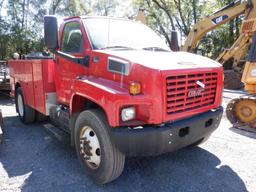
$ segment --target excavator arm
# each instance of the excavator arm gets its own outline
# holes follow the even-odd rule
[[[240,61],[241,59],[245,54],[248,49],[250,42],[251,36],[247,34],[241,33],[239,37],[235,42],[230,48],[225,50],[220,54],[216,60],[220,63],[223,64],[231,58],[234,57],[234,60],[233,67],[236,67]]]
[[[194,25],[189,34],[181,51],[194,52],[197,46],[199,41],[209,32],[214,29],[234,19],[245,12],[251,6],[251,2],[238,0],[240,1],[238,1],[232,2],[232,3],[224,7],[220,10],[216,12],[211,15],[206,17]]]

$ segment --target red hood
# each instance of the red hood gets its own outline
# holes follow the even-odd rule
[[[222,66],[222,65],[215,61],[206,57],[201,56],[185,52],[156,52],[141,50],[97,50],[96,52],[104,53],[109,55],[109,56],[121,58],[129,61],[132,63],[139,64],[149,68],[161,70],[170,70],[182,69],[205,68],[217,68]]]

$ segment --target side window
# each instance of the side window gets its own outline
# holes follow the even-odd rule
[[[82,35],[80,27],[80,24],[76,22],[70,22],[65,25],[65,26],[63,34],[62,39],[61,51],[69,53],[81,53],[83,49],[83,42]]]

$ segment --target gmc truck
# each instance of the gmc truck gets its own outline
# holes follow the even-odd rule
[[[223,70],[220,64],[210,59],[185,52],[172,52],[157,34],[148,27],[138,22],[122,19],[103,17],[73,17],[65,19],[59,28],[56,16],[44,16],[45,42],[49,50],[54,54],[53,58],[9,61],[11,81],[11,94],[15,99],[17,112],[21,121],[27,124],[48,116],[52,125],[52,129],[56,129],[70,138],[71,145],[75,147],[78,158],[91,178],[98,184],[104,184],[114,180],[122,173],[126,156],[147,156],[158,155],[189,146],[195,146],[206,140],[219,125],[223,111],[221,103],[223,84]]]

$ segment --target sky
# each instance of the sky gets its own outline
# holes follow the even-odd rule
[[[3,5],[4,9],[2,9],[1,16],[5,17],[6,15],[7,17],[7,12],[5,8],[6,6],[7,0],[4,0]]]

